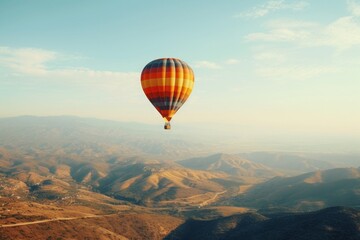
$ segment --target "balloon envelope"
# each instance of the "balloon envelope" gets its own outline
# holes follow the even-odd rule
[[[165,125],[165,129],[169,129],[170,127],[169,123],[174,115],[185,102],[190,95],[194,84],[194,74],[191,68],[184,62],[178,59],[172,58],[162,58],[149,62],[144,68],[141,75],[141,84],[144,92],[147,97],[164,119],[166,123]]]

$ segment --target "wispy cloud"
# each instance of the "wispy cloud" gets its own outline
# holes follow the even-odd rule
[[[321,35],[314,37],[314,44],[317,45],[333,46],[340,50],[348,49],[352,47],[360,44],[360,22],[353,16],[349,16],[347,17],[343,17],[328,25],[322,33],[320,33]]]
[[[281,20],[269,21],[266,26],[268,30],[265,32],[258,32],[249,34],[244,38],[248,41],[255,41],[278,42],[303,42],[308,40],[314,32],[316,32],[319,27],[316,23],[303,21],[295,21],[287,19],[285,20]]]
[[[240,61],[239,60],[234,58],[231,58],[227,60],[226,61],[225,63],[229,65],[234,65],[239,63]]]
[[[237,18],[245,17],[246,18],[258,18],[263,17],[273,12],[281,10],[289,10],[298,11],[303,9],[307,7],[308,6],[308,2],[304,1],[296,1],[274,0],[270,0],[263,4],[254,7],[248,11],[243,12],[234,16]]]
[[[48,51],[40,49],[29,48],[25,48],[15,49],[7,47],[0,47],[0,65],[13,69],[15,72],[36,75],[42,75],[49,71],[46,68],[45,63],[49,62],[57,58],[57,53],[52,51]]]
[[[194,68],[205,69],[222,69],[228,65],[235,65],[240,63],[240,60],[235,58],[230,58],[224,61],[218,62],[209,61],[207,60],[193,62],[195,63],[193,64]]]
[[[322,46],[332,47],[335,51],[329,51],[326,53],[330,58],[342,50],[350,48],[360,44],[360,26],[355,16],[342,17],[324,26],[316,23],[301,21],[281,20],[271,21],[266,24],[267,32],[250,34],[245,38],[249,41],[260,42],[271,42],[275,44],[260,44],[260,46],[253,48],[254,52],[253,57],[257,65],[255,72],[257,76],[269,79],[284,81],[290,80],[325,79],[333,74],[347,71],[347,67],[336,59],[332,61],[325,61],[321,64],[312,61],[313,56],[319,57],[317,50],[309,52],[304,48],[312,48]],[[298,46],[289,48],[284,42],[290,43]],[[320,57],[325,57],[323,52]]]
[[[245,40],[250,41],[277,42],[289,42],[307,47],[316,46],[326,46],[333,47],[339,50],[344,50],[360,44],[360,21],[356,15],[342,17],[326,25],[322,25],[314,23],[286,20],[267,23],[267,31],[252,33],[245,36]]]
[[[140,74],[135,72],[122,72],[102,70],[96,70],[88,68],[61,67],[50,67],[66,59],[75,59],[70,56],[66,56],[56,52],[42,49],[28,48],[18,48],[0,47],[0,67],[4,69],[8,72],[7,76],[10,76],[2,80],[11,81],[11,75],[12,76],[23,76],[28,82],[32,82],[39,85],[39,81],[45,81],[48,83],[55,83],[73,87],[77,85],[82,87],[94,89],[102,89],[109,92],[124,93],[133,92],[137,93],[140,86],[139,81]]]
[[[197,61],[196,63],[195,61],[194,67],[197,68],[214,69],[220,69],[221,67],[220,65],[214,62],[208,61]]]
[[[256,72],[259,76],[266,78],[276,79],[281,80],[304,80],[328,73],[333,73],[337,71],[336,69],[330,67],[324,66],[297,66],[293,65],[295,66],[286,66],[266,67],[258,68]]]
[[[348,6],[348,10],[352,13],[352,15],[356,16],[360,16],[360,2],[358,1],[352,0],[348,0],[347,2]]]
[[[254,59],[259,61],[263,61],[276,62],[282,62],[286,60],[286,56],[283,54],[278,52],[268,51],[260,51],[254,54]]]
[[[245,39],[248,41],[257,41],[276,42],[284,42],[299,41],[303,41],[309,38],[310,33],[309,32],[309,31],[304,30],[300,30],[288,28],[273,28],[275,29],[271,29],[267,32],[263,33],[262,32],[252,33],[246,36]]]

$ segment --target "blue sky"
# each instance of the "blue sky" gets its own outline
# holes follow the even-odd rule
[[[267,135],[317,136],[360,139],[360,0],[298,0],[160,1],[124,1],[32,1],[0,0],[0,117],[23,115],[71,115],[156,124],[162,125],[162,119],[145,97],[140,87],[140,74],[143,67],[151,60],[162,57],[175,57],[186,61],[195,71],[195,88],[189,100],[174,117],[173,124],[200,124],[209,127],[211,131],[221,131],[225,129],[247,135]]]

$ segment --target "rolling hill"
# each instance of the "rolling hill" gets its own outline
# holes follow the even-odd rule
[[[63,218],[46,220],[41,220],[36,224],[29,224],[25,223],[16,225],[5,225],[0,228],[0,239],[16,239],[20,240],[25,239],[84,239],[110,239],[115,240],[140,239],[150,239],[159,240],[164,238],[172,230],[182,223],[182,219],[164,215],[142,213],[144,214],[124,213],[126,214],[96,215],[90,215],[82,217]]]
[[[295,211],[311,211],[338,205],[358,208],[360,200],[360,168],[334,168],[343,165],[357,166],[359,155],[298,153],[260,152],[233,154],[212,154],[208,147],[176,134],[153,134],[154,130],[147,125],[71,117],[27,117],[0,119],[0,226],[0,239],[90,239],[95,236],[99,239],[209,239],[324,239],[356,239],[359,235],[359,211],[347,208],[331,208],[316,212],[302,213]]]
[[[225,193],[229,194],[233,191],[237,192],[240,186],[246,184],[243,179],[234,178],[223,172],[218,172],[188,169],[172,161],[154,160],[143,157],[115,157],[111,155],[103,155],[98,160],[95,156],[91,158],[62,154],[56,154],[26,153],[16,152],[12,154],[2,149],[3,154],[0,159],[4,161],[4,165],[0,165],[0,176],[14,182],[18,182],[21,186],[21,197],[25,196],[39,200],[56,200],[67,198],[74,198],[80,190],[94,191],[117,199],[145,205],[177,205],[181,206],[188,205],[205,206],[221,198]]]
[[[360,202],[360,169],[356,168],[340,168],[308,173],[293,177],[284,178],[278,177],[257,185],[244,194],[240,195],[231,201],[234,205],[259,208],[280,207],[286,207],[303,210],[310,210],[333,206],[358,206]]]
[[[170,233],[165,239],[174,239],[172,240],[189,239],[229,240],[236,239],[263,240],[285,240],[289,239],[296,240],[334,240],[356,240],[360,238],[360,212],[356,209],[336,207],[324,209],[316,212],[307,213],[289,214],[280,217],[268,218],[256,213],[249,213],[216,219],[208,221],[198,220],[189,220]]]
[[[237,155],[239,156],[248,159],[253,162],[257,163],[262,164],[270,168],[284,173],[289,175],[293,175],[320,170],[324,170],[333,168],[348,167],[356,167],[360,166],[360,156],[355,154],[330,154],[320,153],[316,154],[312,153],[302,153],[280,152],[252,152],[248,153],[241,153]]]
[[[222,171],[237,176],[251,176],[263,178],[268,178],[276,176],[293,176],[309,172],[320,170],[325,170],[334,168],[355,167],[360,167],[360,154],[345,154],[335,153],[331,154],[327,153],[308,153],[274,152],[246,152],[248,153],[229,154],[219,153],[203,157],[197,157],[178,161],[178,163],[188,168],[215,171]]]
[[[162,204],[168,201],[172,204],[180,203],[187,204],[191,204],[200,203],[210,198],[215,194],[219,192],[224,192],[227,186],[220,180],[229,178],[228,174],[187,169],[171,162],[148,161],[150,162],[137,163],[122,165],[113,168],[106,177],[99,182],[99,190],[104,193],[120,199],[125,199],[136,202],[140,202],[148,204]],[[232,185],[237,185],[240,183],[233,180]]]
[[[260,163],[253,162],[246,159],[237,155],[234,155],[219,153],[210,156],[193,158],[184,160],[178,161],[178,163],[185,167],[193,169],[215,171],[221,171],[235,176],[252,177],[264,178],[268,178],[280,175],[280,173],[275,171],[268,167]]]

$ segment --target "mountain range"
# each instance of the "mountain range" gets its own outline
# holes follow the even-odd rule
[[[39,117],[25,116],[12,118],[0,119],[0,226],[0,239],[92,239],[96,236],[101,239],[199,239],[359,239],[360,166],[360,155],[343,153],[260,152],[222,153],[212,149],[212,145],[174,134],[159,134],[149,125],[72,117]]]
[[[254,162],[242,157],[238,155],[235,155],[220,153],[209,156],[193,158],[184,160],[178,161],[178,163],[185,167],[193,169],[213,171],[220,171],[236,176],[250,177],[267,178],[273,177],[282,174],[260,163]]]
[[[0,118],[0,145],[25,149],[34,148],[38,148],[47,151],[60,151],[76,153],[83,155],[107,154],[126,155],[140,155],[142,154],[155,156],[158,158],[170,158],[175,159],[182,158],[191,154],[207,152],[211,150],[199,141],[193,141],[185,136],[177,134],[166,135],[165,133],[157,131],[158,129],[150,125],[128,122],[121,122],[88,118],[83,118],[71,116],[48,117],[20,116],[22,117]]]
[[[334,206],[345,206],[360,207],[360,168],[338,168],[329,170],[317,171],[308,173],[292,177],[277,177],[254,186],[245,193],[237,196],[229,204],[234,205],[258,208],[285,207],[300,210],[311,210]]]

